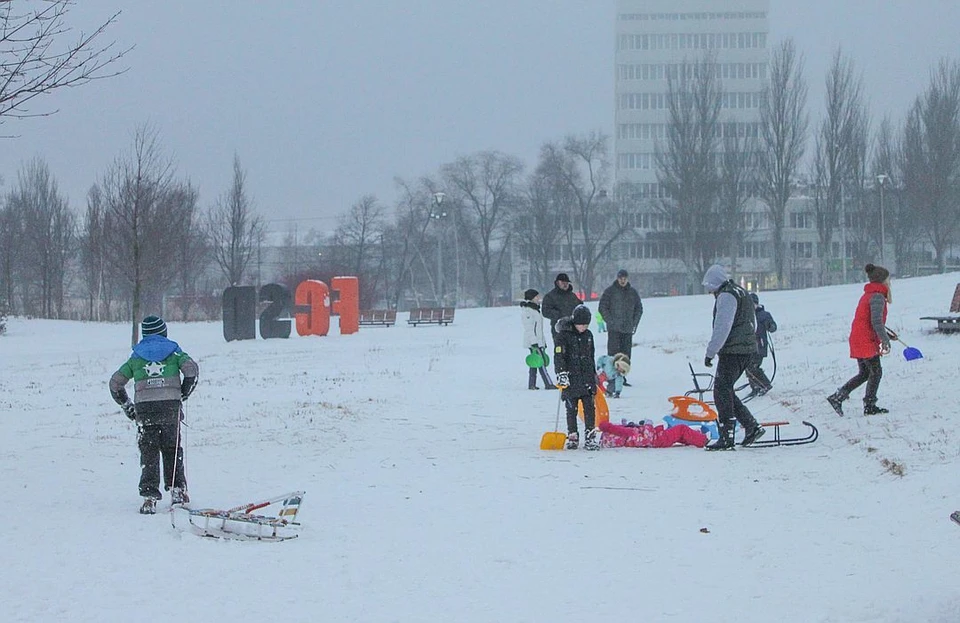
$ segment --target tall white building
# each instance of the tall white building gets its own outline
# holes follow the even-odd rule
[[[656,144],[665,138],[668,119],[668,75],[678,76],[684,67],[699,62],[709,53],[715,60],[724,93],[722,121],[746,124],[741,131],[758,132],[761,93],[767,76],[768,54],[768,20],[769,0],[618,0],[616,16],[615,93],[615,164],[617,181],[637,184],[642,196],[653,198],[660,196],[657,181],[655,151]]]

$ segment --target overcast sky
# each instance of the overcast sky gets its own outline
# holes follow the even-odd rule
[[[249,0],[168,0],[164,3],[82,0],[70,16],[88,26],[122,8],[118,22],[107,34],[122,46],[136,45],[123,61],[130,68],[124,75],[46,97],[38,106],[60,111],[52,117],[5,121],[1,129],[0,164],[4,192],[15,182],[20,163],[38,154],[45,159],[74,208],[83,209],[87,190],[117,157],[129,151],[136,126],[151,123],[180,173],[198,185],[204,205],[212,204],[231,182],[233,154],[240,156],[253,198],[274,229],[287,229],[295,218],[300,228],[332,229],[335,217],[364,194],[373,193],[389,205],[396,197],[394,177],[416,178],[461,155],[491,148],[516,155],[532,166],[543,141],[594,129],[613,133],[614,0],[480,0],[468,3],[448,0],[287,0],[271,3]],[[863,76],[874,116],[890,115],[897,123],[928,80],[930,68],[942,57],[960,58],[960,1],[946,0],[771,0],[771,42],[792,36],[806,56],[812,120],[819,118],[826,68],[838,44],[853,57]]]

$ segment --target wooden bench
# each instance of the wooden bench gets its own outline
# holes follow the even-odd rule
[[[378,326],[389,327],[395,325],[397,312],[394,310],[361,310],[359,313],[359,325],[364,326]]]
[[[447,325],[453,322],[455,313],[455,308],[451,307],[445,307],[441,308],[417,308],[411,309],[409,313],[408,324],[415,326],[422,324],[434,324],[442,326]]]
[[[937,321],[937,331],[942,332],[960,332],[960,316],[940,316],[932,317],[928,316],[919,318]],[[960,313],[960,284],[957,284],[950,307],[950,313]]]

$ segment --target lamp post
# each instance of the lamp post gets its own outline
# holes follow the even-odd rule
[[[438,306],[443,307],[443,292],[442,249],[442,220],[448,215],[442,207],[445,197],[445,193],[436,191],[433,195],[434,204],[429,217],[437,220],[438,224],[437,261],[437,288]]]
[[[880,261],[884,263],[885,231],[884,196],[884,187],[890,179],[888,175],[884,174],[879,174],[876,178],[879,185],[880,195]]]

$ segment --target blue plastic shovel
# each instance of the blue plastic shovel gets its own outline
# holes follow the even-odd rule
[[[897,333],[886,327],[885,328],[890,339],[900,342],[905,347],[903,353],[905,360],[910,361],[923,358],[921,351],[917,348],[911,347],[902,341],[899,337]]]

